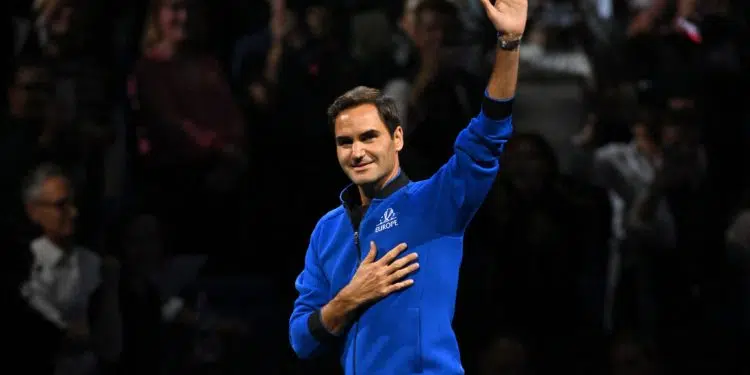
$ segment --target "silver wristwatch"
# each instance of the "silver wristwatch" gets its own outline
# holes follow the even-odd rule
[[[520,46],[522,40],[523,34],[505,33],[498,32],[497,36],[498,46],[501,50],[512,51],[517,50]]]

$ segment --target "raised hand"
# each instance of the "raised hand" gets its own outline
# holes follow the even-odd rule
[[[523,34],[526,24],[528,9],[528,0],[494,0],[494,4],[489,0],[480,0],[484,6],[487,16],[493,24],[497,31],[506,34]]]
[[[420,264],[414,262],[418,257],[416,252],[396,260],[399,254],[403,252],[408,246],[404,243],[400,244],[388,252],[380,260],[375,260],[377,249],[375,243],[371,242],[369,252],[360,265],[351,281],[342,291],[346,298],[360,305],[371,302],[413,285],[413,279],[403,279],[418,269]]]

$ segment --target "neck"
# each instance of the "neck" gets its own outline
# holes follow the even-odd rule
[[[397,163],[395,168],[386,176],[377,181],[370,184],[360,185],[358,187],[361,202],[363,206],[369,205],[373,197],[387,185],[391,181],[399,174],[400,168]]]

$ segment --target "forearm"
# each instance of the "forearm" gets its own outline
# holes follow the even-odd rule
[[[487,87],[487,91],[490,97],[494,99],[506,99],[514,97],[517,85],[519,61],[519,50],[507,51],[496,47],[495,60],[490,79]]]
[[[309,358],[317,354],[331,343],[335,343],[353,319],[357,306],[348,298],[344,298],[339,294],[320,309],[310,311],[310,306],[304,306],[298,301],[290,321],[290,339],[292,347],[297,355],[301,358]]]
[[[349,324],[359,304],[352,299],[348,297],[344,293],[340,293],[320,310],[320,321],[325,329],[331,334],[337,336],[341,334]]]

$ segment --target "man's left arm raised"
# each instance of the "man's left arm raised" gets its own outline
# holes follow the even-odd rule
[[[462,232],[481,205],[493,184],[499,169],[499,159],[505,144],[512,134],[512,109],[516,88],[518,74],[520,41],[525,28],[527,14],[528,0],[496,0],[494,5],[488,0],[481,0],[488,16],[497,30],[498,38],[493,69],[485,93],[481,111],[457,137],[454,147],[454,155],[429,181],[426,187],[437,207],[444,212],[455,212],[456,216],[450,215],[452,220],[441,214],[441,225],[447,226],[445,232]]]

